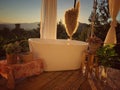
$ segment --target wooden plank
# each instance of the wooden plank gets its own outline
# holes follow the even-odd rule
[[[74,71],[73,74],[71,74],[67,80],[62,84],[61,85],[60,87],[66,89],[64,90],[69,90],[73,87],[71,87],[73,83],[74,84],[77,79],[80,78],[80,71],[78,70],[79,71]]]
[[[88,76],[88,81],[90,85],[92,90],[97,90],[97,89],[95,85],[93,80],[92,79],[91,75]]]
[[[67,81],[63,83],[61,87],[65,90],[78,90],[80,86],[86,79],[87,78],[83,77],[82,72],[81,73],[78,69],[77,71],[74,71],[73,74],[70,75],[68,79],[65,80]],[[76,72],[76,73],[75,74],[75,72]]]
[[[120,70],[115,69],[111,68],[108,68],[108,81],[109,79],[108,84],[111,84],[112,84],[114,88],[118,88],[120,90],[120,81],[119,83],[120,79]],[[112,85],[110,85],[110,86],[111,86]]]
[[[72,74],[73,75],[74,72],[70,71],[72,72],[69,71],[68,72],[63,74],[59,80],[55,80],[57,81],[57,83],[54,87],[55,90],[61,89],[64,90],[65,88],[66,87],[61,87],[61,85],[65,83],[69,78]]]
[[[108,72],[108,74],[107,83],[104,84],[101,80],[97,79],[94,77],[89,78],[87,79],[83,76],[81,71],[79,70],[66,71],[52,72],[44,72],[41,74],[37,76],[33,76],[29,78],[24,79],[20,81],[17,80],[16,86],[15,90],[111,90],[115,89],[116,90],[120,90],[120,81],[119,83],[120,79],[120,71],[117,71],[113,69]],[[6,80],[3,80],[3,78],[0,78],[0,90],[7,90],[6,86],[3,83],[2,85],[3,81],[5,83]]]
[[[58,76],[56,75],[58,75],[63,72],[56,72],[58,73],[54,72],[46,72],[41,75],[35,78],[31,77],[32,79],[33,80],[29,79],[31,80],[26,80],[26,82],[21,82],[21,83],[22,84],[20,88],[20,84],[17,86],[16,85],[17,88],[15,89],[20,90],[24,90],[28,89],[29,90],[30,89],[35,90],[39,90],[39,88],[40,88],[47,83],[52,80],[56,77]],[[29,86],[29,87],[28,88],[28,86]],[[23,89],[23,87],[24,87],[24,88]]]
[[[88,81],[89,80],[85,80],[80,86],[78,89],[79,90],[92,90],[90,85]],[[98,88],[98,90],[99,90],[99,89]]]
[[[102,90],[101,84],[99,80],[97,79],[92,78],[95,86],[96,86],[97,90]]]
[[[120,90],[119,87],[119,82],[120,72],[118,71],[117,73],[117,71],[113,69],[109,69],[108,72],[108,76],[106,80],[106,84],[103,80],[99,79],[97,79],[93,77],[92,78],[93,81],[95,85],[98,90]],[[118,72],[119,72],[119,73],[118,74]],[[114,78],[114,76],[115,76],[115,77]],[[118,77],[118,78],[117,79],[117,77]],[[116,78],[116,79],[115,80],[115,78]]]
[[[58,90],[57,86],[58,87],[60,88],[60,86],[62,83],[63,85],[66,80],[67,77],[68,79],[69,74],[70,76],[72,72],[70,71],[65,71],[63,72],[58,76],[55,78],[53,78],[55,79],[49,82],[47,82],[49,83],[40,89],[45,90],[48,88],[51,89],[49,90],[56,89],[57,88]]]
[[[78,90],[82,84],[86,79],[87,78],[83,76],[82,71],[78,70],[80,71],[76,71],[79,73],[74,75],[76,76],[74,76],[75,78],[73,82],[71,83],[69,87],[70,87],[70,89],[74,90]],[[72,75],[72,77],[73,77],[73,76]]]

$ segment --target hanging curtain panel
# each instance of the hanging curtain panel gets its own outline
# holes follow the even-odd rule
[[[56,34],[57,20],[57,1],[55,0],[42,0],[42,4],[41,15],[41,28],[40,32],[42,40],[43,39],[56,39]]]
[[[117,24],[116,18],[118,14],[120,5],[120,0],[109,0],[109,8],[110,14],[112,21],[111,22],[111,26],[108,32],[104,42],[106,44],[116,44],[117,43],[116,36],[116,32],[115,28]]]

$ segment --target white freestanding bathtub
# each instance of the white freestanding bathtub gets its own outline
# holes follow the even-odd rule
[[[34,58],[41,58],[43,59],[44,69],[46,71],[53,71],[68,70],[72,70],[79,69],[81,64],[82,56],[83,51],[87,49],[88,45],[86,42],[79,41],[73,40],[55,39],[57,40],[48,39],[32,38],[30,39],[29,40],[30,51],[32,51],[34,56]]]

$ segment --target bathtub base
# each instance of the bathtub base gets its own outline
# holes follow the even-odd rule
[[[83,58],[82,59],[82,55],[83,51],[87,49],[88,44],[84,42],[72,40],[71,41],[63,40],[51,40],[35,39],[29,39],[29,41],[30,51],[33,52],[34,58],[36,59],[40,58],[43,59],[44,69],[44,71],[56,71],[71,70],[75,70],[80,68],[81,62]]]

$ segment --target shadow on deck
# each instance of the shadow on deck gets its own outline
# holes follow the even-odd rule
[[[34,76],[20,80],[17,80],[16,82],[16,86],[15,90],[120,90],[120,81],[119,83],[120,79],[120,71],[118,70],[117,70],[111,69],[113,70],[109,70],[108,77],[109,77],[107,81],[109,82],[105,84],[99,80],[95,79],[97,78],[92,78],[92,77],[87,79],[85,76],[83,76],[82,72],[79,70],[67,71],[51,72],[44,72],[41,74],[37,76]],[[6,80],[1,77],[0,80],[0,90],[8,90],[6,86]]]

